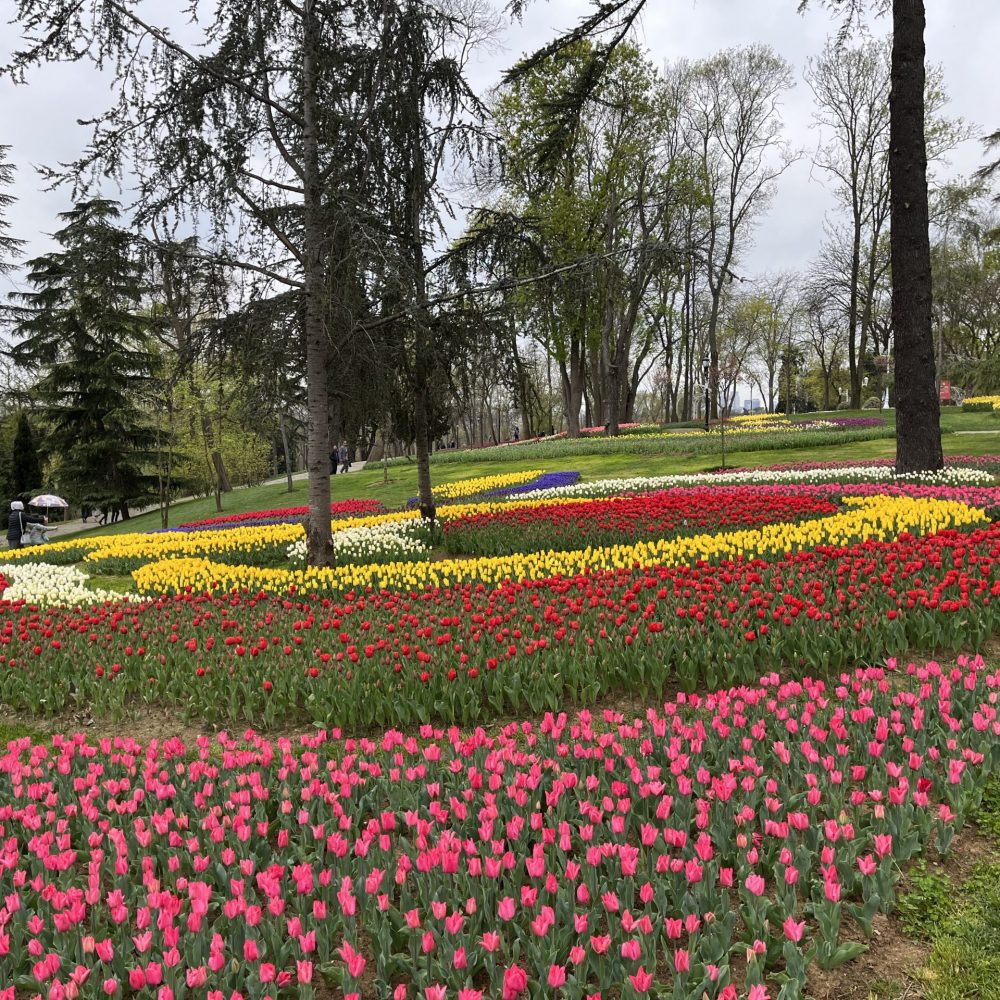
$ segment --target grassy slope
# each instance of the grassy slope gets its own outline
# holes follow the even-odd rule
[[[698,472],[718,467],[719,455],[677,456],[592,455],[571,457],[563,464],[543,462],[546,471],[579,470],[585,479]],[[385,484],[381,467],[331,478],[331,499],[374,498],[393,508],[417,493],[416,466],[396,466],[389,470],[389,481]],[[896,450],[891,438],[805,450],[787,449],[775,451],[741,452],[732,457],[736,466],[757,466],[808,460],[865,460],[892,457]],[[945,454],[1000,454],[1000,422],[990,413],[965,414],[949,408],[942,414]],[[224,514],[307,504],[307,484],[300,479],[289,494],[283,484],[236,490],[223,498]],[[508,473],[540,467],[538,460],[520,462],[449,464],[431,467],[435,482],[449,482],[466,478]],[[216,516],[214,497],[178,504],[171,510],[171,525]],[[161,526],[157,511],[88,533],[107,534],[152,530]],[[997,434],[955,435],[955,430],[991,430]],[[873,411],[839,411],[831,416],[873,415]],[[883,411],[881,417],[894,424],[894,411]],[[73,536],[60,534],[60,540]]]

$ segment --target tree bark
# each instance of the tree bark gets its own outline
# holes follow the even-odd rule
[[[285,463],[287,492],[292,493],[294,488],[293,477],[292,461],[288,435],[284,414],[279,417],[279,426]]]
[[[307,415],[308,516],[306,521],[307,561],[310,566],[329,566],[333,558],[330,512],[330,463],[328,364],[329,348],[324,313],[325,288],[323,258],[322,183],[319,167],[315,57],[319,46],[319,30],[315,10],[315,0],[302,0],[302,148],[304,287],[304,319],[306,350]]]
[[[941,469],[943,463],[932,326],[932,290],[924,108],[925,86],[925,8],[923,0],[893,0],[893,35],[890,107],[891,113],[890,144],[892,317],[895,334],[897,433],[897,469],[900,473]]]
[[[431,521],[435,520],[436,510],[431,481],[430,466],[431,450],[428,429],[428,413],[426,393],[424,388],[427,384],[425,334],[423,330],[422,317],[418,317],[415,339],[414,366],[414,381],[416,389],[414,396],[414,417],[415,445],[418,481],[418,500],[421,517]]]

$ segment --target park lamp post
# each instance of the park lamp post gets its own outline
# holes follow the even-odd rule
[[[702,359],[702,366],[703,382],[705,393],[704,404],[705,410],[704,414],[705,422],[705,431],[709,433],[710,427],[710,373],[710,360],[706,357]]]

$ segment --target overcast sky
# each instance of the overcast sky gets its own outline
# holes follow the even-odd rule
[[[817,2],[805,16],[797,13],[798,0],[648,0],[639,40],[657,64],[681,57],[700,58],[726,47],[757,42],[769,44],[794,66],[797,84],[785,99],[786,138],[808,154],[781,178],[776,200],[757,228],[755,246],[743,265],[746,274],[804,266],[817,251],[824,215],[830,207],[830,198],[809,160],[819,138],[811,125],[811,93],[801,77],[808,58],[817,55],[839,22]],[[4,79],[0,84],[0,143],[12,146],[11,157],[18,168],[15,191],[18,201],[10,212],[15,235],[27,240],[29,256],[46,251],[57,213],[69,207],[67,191],[45,192],[32,165],[72,160],[84,145],[89,131],[76,122],[103,110],[113,99],[107,84],[89,64],[46,66],[32,72],[29,85],[16,87]],[[928,0],[928,60],[942,64],[950,103],[948,113],[975,125],[977,135],[1000,126],[1000,105],[995,74],[1000,35],[1000,0]],[[480,55],[469,69],[474,85],[485,92],[523,51],[536,48],[592,8],[587,0],[537,0],[522,24],[512,25],[504,34],[500,51]],[[973,139],[953,153],[948,173],[968,175],[983,163],[982,145]],[[156,0],[145,5],[159,14],[170,5],[182,10],[181,0]],[[12,0],[0,0],[0,22],[9,22],[15,9]],[[4,61],[13,39],[6,27],[0,39],[0,61]],[[870,26],[875,35],[887,32],[887,19],[875,19]]]

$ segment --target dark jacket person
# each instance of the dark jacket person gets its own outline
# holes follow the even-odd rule
[[[10,506],[11,507],[8,519],[7,534],[8,543],[11,548],[22,548],[21,538],[29,524],[38,524],[45,523],[45,518],[25,513],[22,501],[13,501]]]

